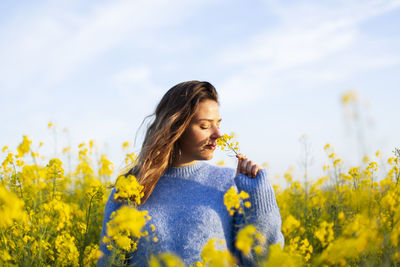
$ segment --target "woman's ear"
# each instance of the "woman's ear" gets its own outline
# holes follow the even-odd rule
[[[174,143],[173,150],[173,159],[179,159],[181,156],[180,141],[180,139],[179,139]]]

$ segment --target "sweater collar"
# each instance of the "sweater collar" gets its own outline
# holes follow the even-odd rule
[[[197,161],[196,163],[189,165],[181,167],[170,167],[165,171],[164,175],[167,176],[171,176],[181,178],[188,178],[192,176],[202,168],[207,163],[205,163],[201,161]]]

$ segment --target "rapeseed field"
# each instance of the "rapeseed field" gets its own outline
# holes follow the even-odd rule
[[[343,162],[335,153],[332,146],[328,144],[324,147],[330,164],[324,166],[325,176],[317,179],[296,178],[290,170],[283,175],[288,186],[284,188],[274,184],[276,196],[282,219],[282,229],[285,239],[285,246],[271,245],[266,253],[264,247],[266,240],[252,224],[239,231],[235,245],[245,255],[258,255],[258,266],[400,266],[400,188],[399,181],[400,151],[395,148],[394,155],[385,158],[379,151],[372,158],[364,157],[362,165],[345,168]],[[47,159],[38,152],[43,143],[39,143],[35,151],[29,138],[25,136],[15,151],[6,146],[1,149],[5,159],[0,167],[0,266],[94,266],[101,255],[99,245],[105,203],[109,195],[114,165],[105,155],[98,155],[93,140],[78,146],[77,165],[67,172],[65,162],[58,158]],[[158,242],[156,226],[151,225],[151,233],[143,230],[150,216],[134,207],[140,202],[141,187],[133,176],[119,178],[115,186],[119,189],[119,197],[129,199],[130,203],[120,212],[115,213],[109,224],[109,232],[104,241],[114,253],[115,263],[122,263],[127,252],[134,251],[140,238],[151,238],[153,242]],[[196,262],[191,266],[234,266],[235,260],[229,252],[217,250],[217,244],[222,240],[210,239],[203,249],[201,262]],[[231,215],[236,211],[245,212],[251,205],[246,192],[237,192],[232,188],[226,192],[224,203]],[[169,253],[153,255],[149,262],[150,266],[185,266],[178,257]],[[136,158],[135,154],[128,151],[129,143],[125,142],[123,146],[126,165],[133,164]],[[221,148],[235,150],[238,144],[228,142],[231,136],[225,135],[225,142],[219,142]],[[63,148],[63,153],[71,158],[71,147]],[[49,129],[55,126],[49,122]]]

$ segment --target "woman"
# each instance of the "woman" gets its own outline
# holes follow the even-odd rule
[[[190,81],[181,83],[171,88],[164,96],[156,108],[155,119],[147,130],[143,144],[135,166],[126,173],[135,175],[139,183],[144,186],[144,193],[139,210],[147,210],[152,219],[147,223],[155,225],[158,242],[149,246],[140,244],[132,256],[131,264],[145,266],[150,253],[173,252],[182,258],[187,265],[201,260],[201,250],[210,238],[216,238],[226,241],[222,248],[229,249],[237,258],[239,263],[246,265],[254,263],[251,258],[244,257],[235,249],[234,242],[237,231],[243,224],[244,217],[238,213],[231,217],[224,205],[223,197],[227,190],[233,186],[239,191],[246,191],[250,196],[251,207],[246,211],[246,223],[255,225],[260,232],[267,237],[268,244],[284,242],[281,230],[281,220],[273,189],[267,178],[266,171],[242,155],[238,155],[237,169],[225,168],[210,165],[202,161],[212,159],[217,140],[221,135],[219,128],[221,120],[219,112],[218,96],[214,87],[208,82]],[[102,238],[107,234],[106,226],[112,212],[119,209],[123,203],[114,200],[115,189],[113,189],[105,208]],[[109,252],[103,242],[100,248],[105,255],[99,261],[99,265],[105,264]]]

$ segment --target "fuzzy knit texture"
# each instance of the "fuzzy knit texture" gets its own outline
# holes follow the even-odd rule
[[[255,178],[250,178],[242,173],[235,176],[236,169],[215,166],[199,161],[189,166],[168,168],[159,181],[146,203],[138,207],[139,210],[147,210],[151,218],[147,224],[149,233],[151,233],[150,224],[154,224],[156,228],[154,233],[159,241],[155,243],[149,244],[144,240],[140,242],[138,248],[133,254],[129,265],[136,266],[146,266],[151,253],[156,254],[163,252],[172,252],[181,257],[187,266],[197,261],[201,261],[201,256],[202,249],[209,239],[216,238],[225,241],[225,245],[219,248],[228,249],[238,258],[240,265],[251,266],[255,264],[251,257],[244,257],[234,248],[234,242],[237,231],[246,223],[255,225],[267,239],[268,244],[280,243],[283,247],[284,240],[281,230],[281,219],[273,188],[269,180],[265,169],[260,170]],[[223,199],[225,193],[233,185],[239,192],[243,190],[249,194],[252,206],[245,209],[246,220],[238,213],[230,216],[224,204]],[[105,208],[101,241],[107,232],[107,223],[112,213],[120,208],[123,204],[114,200],[115,189],[113,189],[107,202]],[[100,242],[100,248],[104,255],[98,262],[98,266],[105,266],[110,254],[103,242]]]

